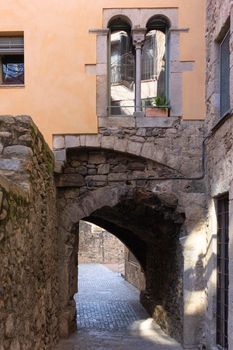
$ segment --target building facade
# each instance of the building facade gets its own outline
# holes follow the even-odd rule
[[[232,195],[233,191],[232,170],[233,153],[232,148],[232,4],[230,0],[181,0],[81,1],[57,2],[9,0],[0,6],[0,114],[5,116],[0,119],[1,221],[4,263],[0,269],[0,277],[4,284],[0,289],[2,323],[0,346],[4,349],[49,349],[60,336],[67,336],[76,327],[74,297],[77,290],[77,256],[80,219],[95,224],[112,233],[124,243],[140,263],[145,280],[141,281],[141,302],[162,329],[181,343],[185,349],[231,349],[233,345],[231,332],[233,326],[232,297]],[[22,259],[20,253],[16,253],[22,272],[16,281],[19,286],[27,284],[27,294],[32,296],[36,285],[39,296],[27,314],[11,307],[22,294],[15,296],[10,287],[11,274],[11,244],[20,245],[20,252],[28,258]],[[42,231],[41,243],[35,238],[19,240],[19,229],[15,224],[15,215],[20,208],[17,203],[28,206],[32,213],[38,202],[39,220],[31,223],[28,217],[22,215],[21,230],[24,238],[32,230],[37,232],[41,220]],[[53,150],[55,161],[54,167],[51,156],[35,124],[39,127],[45,139]],[[28,268],[32,257],[26,254],[27,241],[31,244],[29,251],[35,251],[32,269]],[[9,117],[9,115],[31,114],[34,123],[27,117]],[[21,325],[13,333],[15,318]],[[46,197],[46,188],[50,188],[51,197]],[[45,249],[34,249],[41,244],[45,244]],[[37,326],[31,329],[27,319]],[[49,267],[53,272],[53,278],[49,278]],[[27,343],[22,337],[27,331]],[[50,253],[53,257],[51,266],[49,262]],[[35,168],[40,180],[36,181]],[[10,289],[4,294],[5,286]],[[54,322],[50,328],[51,316]]]
[[[233,207],[232,203],[233,193],[233,167],[232,132],[233,128],[232,111],[233,101],[232,86],[233,78],[232,64],[233,54],[232,47],[233,10],[231,1],[207,1],[207,39],[206,102],[207,109],[206,124],[206,135],[208,135],[206,152],[207,156],[207,220],[208,224],[207,235],[206,267],[207,297],[207,317],[206,321],[207,329],[207,343],[210,348],[215,348],[216,344],[225,349],[233,348],[232,329],[233,325],[232,314],[232,261]]]
[[[6,79],[1,83],[1,115],[31,115],[48,142],[52,146],[52,136],[58,134],[96,134],[102,118],[109,114],[107,63],[109,40],[110,20],[122,14],[124,18],[128,18],[128,25],[132,30],[140,28],[145,31],[149,20],[156,15],[161,15],[167,19],[170,32],[170,58],[169,99],[172,106],[171,114],[181,116],[185,119],[204,119],[205,114],[204,99],[204,61],[205,54],[204,31],[205,10],[203,0],[191,0],[187,2],[180,0],[156,0],[120,2],[115,0],[88,1],[90,2],[72,0],[67,4],[55,1],[36,1],[32,4],[28,1],[22,6],[21,2],[11,0],[6,4],[1,4],[0,8],[1,16],[0,32],[2,37],[17,37],[16,45],[18,57],[18,70],[24,59],[24,78]],[[5,41],[6,48],[2,47],[3,64],[6,54],[11,55],[9,48],[13,45]],[[144,91],[144,97],[150,96]],[[151,61],[145,60],[145,64]]]

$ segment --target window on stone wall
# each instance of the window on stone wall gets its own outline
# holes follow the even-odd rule
[[[0,85],[13,85],[24,84],[24,41],[22,36],[5,36],[0,38]]]
[[[134,111],[134,81],[135,71],[134,58],[131,34],[131,28],[128,22],[120,18],[116,18],[110,22],[109,29],[110,27],[110,68],[109,66],[110,74],[110,101],[111,115],[132,115]]]
[[[142,51],[142,81],[141,83],[142,99],[149,103],[152,99],[152,103],[155,97],[160,97],[163,99],[168,99],[168,82],[167,84],[168,76],[167,72],[168,52],[167,38],[168,36],[168,29],[169,27],[167,22],[163,17],[156,16],[149,20],[147,27],[147,31]]]
[[[222,118],[230,109],[230,30],[228,30],[223,39],[220,43],[220,114]]]
[[[217,314],[216,312],[217,320],[217,334],[216,338],[217,344],[221,349],[228,349],[228,299],[229,277],[229,198],[227,194],[223,196],[218,198],[216,202],[217,220]]]

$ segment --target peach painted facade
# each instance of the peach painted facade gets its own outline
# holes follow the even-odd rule
[[[103,29],[103,9],[119,8],[119,14],[122,8],[178,8],[178,28],[189,29],[180,32],[180,44],[179,61],[184,62],[193,62],[193,69],[182,72],[182,118],[187,119],[204,119],[205,115],[204,91],[205,77],[204,67],[205,55],[205,1],[201,0],[73,0],[66,1],[61,0],[9,0],[0,3],[0,31],[2,35],[18,33],[24,33],[25,70],[25,86],[0,86],[0,114],[11,114],[15,115],[24,114],[31,115],[48,142],[51,146],[52,134],[97,133],[98,122],[96,111],[96,76],[87,73],[85,65],[96,63],[96,35],[88,31],[91,29]]]

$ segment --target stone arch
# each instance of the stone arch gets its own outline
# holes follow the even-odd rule
[[[140,189],[124,184],[118,184],[97,189],[76,197],[75,192],[73,196],[67,195],[64,189],[61,197],[58,201],[60,216],[59,224],[60,238],[61,293],[61,317],[60,322],[62,335],[67,335],[75,326],[75,308],[73,297],[77,287],[77,276],[76,267],[78,224],[81,219],[92,222],[106,229],[117,237],[131,249],[141,264],[146,276],[146,290],[141,293],[141,300],[147,309],[166,331],[181,341],[183,308],[182,291],[182,269],[183,263],[181,249],[179,242],[180,229],[184,221],[184,216],[178,208],[178,201],[175,195],[171,193],[155,193],[146,189]],[[168,301],[171,296],[168,287],[171,282],[175,286],[172,290],[173,302]],[[160,292],[154,282],[155,278],[160,284]],[[172,255],[174,261],[169,260]],[[171,308],[169,303],[174,303]],[[176,250],[174,255],[172,249]],[[169,278],[165,278],[166,273]]]
[[[149,18],[146,24],[146,28],[150,27],[150,26],[153,21],[160,21],[164,22],[164,23],[167,28],[170,28],[171,26],[171,21],[168,16],[167,16],[163,14],[156,14]]]
[[[113,17],[109,19],[107,26],[109,28],[111,28],[112,24],[117,21],[121,22],[125,22],[131,29],[132,27],[132,22],[129,17],[120,13],[113,16]]]
[[[123,235],[125,244],[130,248],[142,265],[146,276],[146,289],[141,295],[141,301],[166,332],[186,344],[195,344],[204,308],[203,299],[196,298],[200,272],[197,262],[202,248],[199,241],[204,229],[202,225],[204,213],[205,199],[202,190],[201,184],[193,181],[176,181],[182,174],[174,168],[179,165],[169,167],[164,165],[177,159],[172,152],[168,152],[167,147],[163,148],[150,143],[148,147],[156,152],[161,149],[164,153],[163,162],[157,162],[149,159],[148,154],[143,155],[134,155],[130,150],[126,151],[120,145],[121,139],[117,140],[119,147],[111,143],[112,137],[101,134],[60,137],[61,145],[66,148],[57,150],[58,154],[63,152],[67,156],[64,166],[56,175],[59,215],[59,230],[61,290],[59,294],[61,298],[61,335],[67,335],[75,325],[75,305],[73,297],[77,287],[77,275],[78,223],[81,218],[101,226],[117,236],[117,233]],[[112,166],[115,167],[117,161],[119,165],[132,162],[140,166],[142,172],[134,173],[134,180],[127,175],[127,169],[122,173],[114,173]],[[97,183],[95,175],[88,174],[86,168],[90,163],[92,174],[97,174],[100,168],[107,166],[108,170],[104,169],[105,177],[100,176]],[[143,164],[149,164],[157,173],[151,174],[145,168],[141,168]],[[129,223],[123,221],[125,217],[131,218]],[[125,238],[130,236],[134,238],[130,241]],[[189,161],[189,172],[193,165]],[[182,157],[182,165],[186,161]],[[159,281],[159,288],[155,281]],[[201,290],[200,294],[205,292]]]
[[[123,153],[130,156],[134,156],[150,160],[159,164],[162,166],[171,168],[174,172],[184,176],[186,175],[186,170],[181,172],[182,163],[174,162],[175,156],[172,151],[164,147],[164,144],[155,146],[153,142],[138,142],[130,140],[125,139],[121,139],[117,136],[88,135],[83,136],[68,136],[64,138],[61,136],[57,137],[63,139],[64,149],[60,149],[56,150],[56,145],[57,141],[54,138],[55,149],[54,153],[56,159],[58,163],[64,165],[67,160],[67,152],[71,149],[82,150],[94,149],[98,149],[104,151],[110,150],[110,151]]]

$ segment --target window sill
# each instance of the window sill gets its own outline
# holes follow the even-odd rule
[[[25,86],[25,84],[0,84],[0,88],[24,88]]]
[[[113,127],[138,128],[142,127],[149,128],[154,127],[165,128],[172,127],[176,121],[180,119],[180,117],[136,117],[130,116],[132,117],[125,117],[127,116],[122,117],[118,116],[120,117],[98,117],[98,123],[99,127]]]

